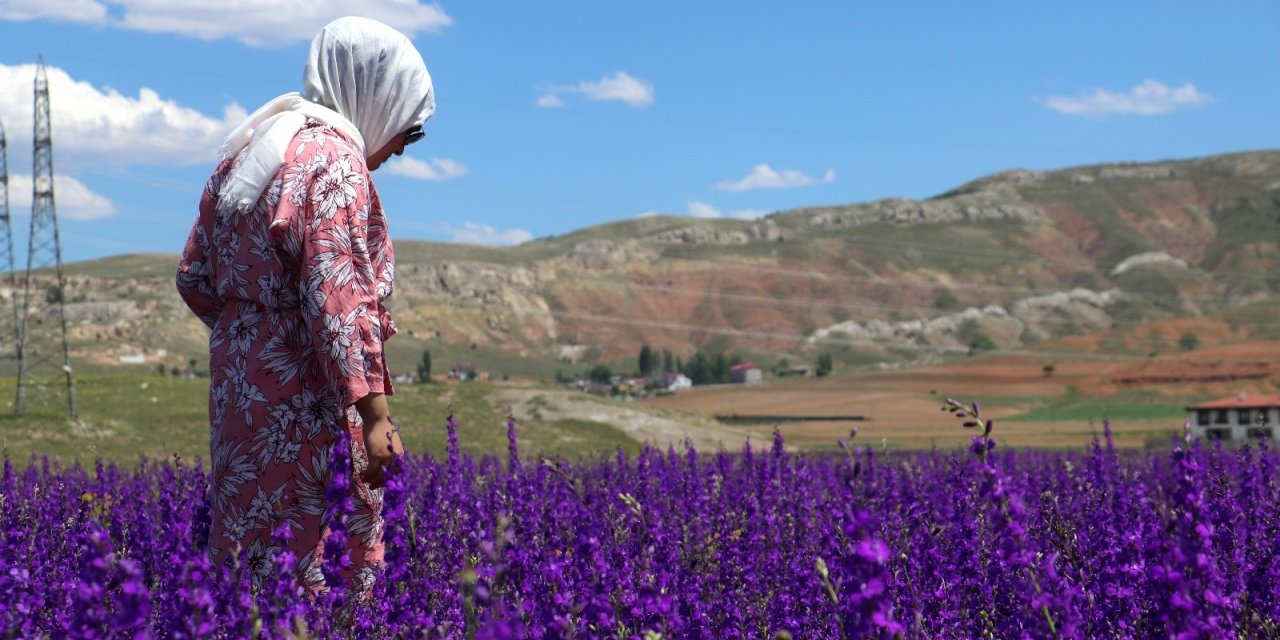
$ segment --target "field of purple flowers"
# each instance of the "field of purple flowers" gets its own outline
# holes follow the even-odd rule
[[[841,455],[787,453],[779,437],[768,449],[726,453],[647,449],[637,456],[586,460],[521,460],[512,421],[508,459],[460,456],[451,418],[447,459],[409,457],[388,485],[385,570],[369,603],[356,604],[339,584],[341,554],[332,547],[325,563],[334,588],[315,600],[300,594],[291,581],[291,557],[272,566],[209,566],[201,550],[209,525],[207,473],[197,464],[145,464],[138,470],[63,468],[36,460],[21,473],[6,459],[0,490],[0,613],[6,637],[138,638],[283,637],[500,638],[1280,638],[1280,488],[1276,453],[1263,447],[1207,448],[1181,442],[1160,453],[1115,451],[1106,436],[1085,452],[1007,451],[995,447],[975,407],[950,407],[980,432],[970,451],[880,452],[845,442]],[[340,530],[344,486],[331,486],[332,511]],[[248,587],[255,572],[262,587]]]

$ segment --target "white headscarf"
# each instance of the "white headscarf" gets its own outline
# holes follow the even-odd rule
[[[421,55],[407,37],[382,23],[363,17],[344,17],[328,23],[313,40],[303,76],[305,96],[293,91],[267,102],[233,130],[219,151],[220,158],[234,157],[248,146],[248,151],[234,167],[219,196],[219,210],[234,207],[243,213],[252,208],[283,163],[289,143],[309,118],[325,122],[349,137],[364,156],[380,149],[398,135],[425,122],[436,110],[432,81]]]

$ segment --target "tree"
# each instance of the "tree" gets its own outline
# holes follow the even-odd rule
[[[959,300],[953,293],[948,290],[943,290],[936,295],[932,302],[933,308],[941,310],[948,310],[956,308],[959,304]]]
[[[588,372],[588,377],[594,382],[602,384],[606,384],[610,382],[613,375],[612,370],[607,365],[601,364],[597,364]]]
[[[685,367],[684,373],[691,381],[693,385],[702,385],[714,382],[710,359],[702,352],[695,352],[689,363]]]
[[[1200,345],[1200,340],[1197,334],[1191,332],[1187,332],[1182,335],[1179,340],[1179,346],[1184,350],[1189,351],[1197,349]]]
[[[711,359],[710,372],[710,377],[712,382],[720,384],[727,383],[731,381],[730,370],[731,364],[723,352],[719,352]]]
[[[645,344],[641,349],[638,358],[638,365],[639,371],[642,376],[647,376],[652,373],[655,365],[653,352],[649,345]]]
[[[1053,363],[1049,363],[1042,366],[1042,371],[1045,377],[1050,377],[1055,372],[1056,368]]]
[[[991,338],[984,334],[978,332],[969,343],[969,356],[981,351],[988,351],[997,349],[998,345]]]
[[[667,349],[663,349],[663,372],[672,372],[677,370],[674,365],[672,352]]]
[[[815,370],[816,375],[820,377],[828,376],[833,370],[833,359],[830,353],[824,351],[818,358]]]
[[[420,383],[431,383],[431,356],[429,350],[424,350],[420,362],[417,367],[417,376]]]

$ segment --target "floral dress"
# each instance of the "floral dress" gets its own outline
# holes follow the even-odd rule
[[[213,523],[208,547],[215,561],[244,552],[256,584],[271,572],[279,549],[272,532],[285,524],[293,533],[287,545],[295,556],[300,577],[312,587],[320,586],[323,545],[331,523],[325,520],[325,493],[332,471],[349,474],[354,511],[346,520],[351,568],[347,576],[356,592],[368,591],[383,557],[381,509],[384,489],[371,487],[360,478],[368,463],[356,401],[372,392],[392,394],[382,343],[396,332],[382,301],[391,294],[394,276],[393,253],[380,203],[361,152],[333,128],[311,120],[290,142],[283,166],[252,210],[218,212],[218,195],[233,163],[225,160],[209,179],[177,273],[177,287],[187,305],[210,329],[210,423]],[[349,434],[351,469],[330,469],[331,450],[343,429]]]

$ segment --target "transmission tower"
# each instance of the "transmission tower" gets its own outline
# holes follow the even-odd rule
[[[16,413],[21,416],[32,406],[38,395],[57,395],[64,385],[68,418],[77,420],[75,385],[70,364],[65,305],[65,284],[62,271],[61,251],[55,205],[49,94],[45,69],[41,58],[35,75],[34,122],[33,195],[28,260],[22,308],[19,322],[20,336]]]
[[[1,358],[16,360],[21,338],[18,320],[19,304],[18,286],[13,254],[8,189],[7,152],[7,142],[3,122],[0,120],[0,235],[4,236],[0,244],[0,268],[7,269],[7,282],[12,312],[12,326],[9,326],[7,319],[0,322],[4,334],[8,334],[12,339],[3,350]]]

